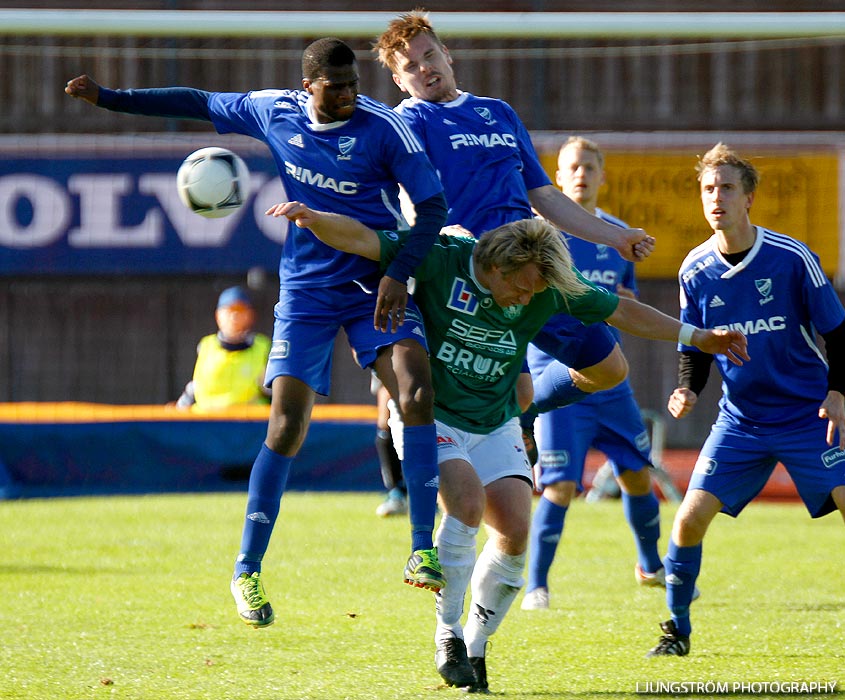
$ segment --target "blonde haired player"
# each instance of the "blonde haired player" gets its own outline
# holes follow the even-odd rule
[[[496,632],[522,585],[533,492],[531,469],[522,446],[516,386],[530,339],[553,316],[567,313],[587,323],[607,321],[643,337],[673,341],[692,336],[696,345],[709,352],[726,352],[738,363],[745,357],[745,337],[737,331],[707,331],[682,326],[678,321],[632,299],[622,299],[590,284],[572,266],[569,252],[557,228],[535,217],[506,224],[482,235],[479,240],[442,234],[416,271],[415,300],[423,316],[430,349],[438,439],[439,485],[443,516],[435,539],[447,585],[436,594],[435,666],[446,683],[485,692],[488,687],[485,652],[488,639]],[[375,231],[350,218],[313,210],[298,202],[286,202],[270,209],[269,214],[288,217],[332,247],[388,264],[401,245],[401,236],[392,231]],[[476,550],[476,538],[483,519],[490,537],[479,556]],[[462,625],[466,590],[472,584],[469,619]]]

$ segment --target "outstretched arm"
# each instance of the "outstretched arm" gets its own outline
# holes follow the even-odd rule
[[[353,254],[376,261],[380,261],[381,245],[380,240],[376,232],[354,219],[342,215],[314,210],[299,202],[294,201],[279,204],[269,209],[266,214],[276,217],[284,216],[301,228],[307,228],[320,240],[327,245],[343,252]],[[383,277],[380,285],[374,313],[374,327],[378,330],[395,332],[404,322],[404,316],[407,294],[405,286],[401,285],[403,292],[401,300],[397,301],[391,296],[384,293],[384,281],[391,278]]]
[[[376,261],[380,261],[381,244],[377,234],[371,229],[354,219],[342,215],[314,210],[302,203],[295,201],[277,204],[265,213],[274,217],[286,217],[298,227],[309,229],[320,240],[327,245],[340,251],[357,255]]]
[[[112,111],[149,116],[196,119],[210,121],[211,117],[208,108],[208,103],[211,93],[193,88],[175,87],[123,90],[113,90],[101,86],[88,75],[81,75],[67,82],[65,92],[72,97],[84,100],[96,106]]]
[[[686,345],[690,345],[710,354],[724,354],[733,364],[740,365],[750,358],[747,352],[747,339],[741,332],[733,330],[703,329],[693,327],[667,315],[652,307],[630,298],[620,297],[617,309],[605,320],[610,324],[633,335],[656,340],[679,341]],[[683,325],[685,333],[691,330],[691,336],[681,338]]]
[[[96,106],[98,101],[100,86],[91,78],[87,75],[82,75],[68,81],[65,88],[65,92],[72,97],[82,99]]]
[[[607,245],[617,250],[624,259],[634,262],[645,260],[654,249],[655,239],[642,229],[624,229],[606,222],[588,212],[550,184],[528,191],[530,203],[539,214],[566,232],[594,243]]]

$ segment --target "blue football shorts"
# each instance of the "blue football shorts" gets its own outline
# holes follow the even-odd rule
[[[279,300],[274,309],[275,320],[272,344],[265,376],[265,385],[269,387],[277,376],[292,376],[302,381],[319,394],[329,395],[332,359],[336,337],[341,327],[345,331],[357,363],[365,369],[374,363],[379,349],[405,339],[414,339],[427,349],[422,318],[411,297],[406,308],[405,321],[395,333],[376,330],[373,325],[376,295],[365,292],[357,283],[350,282],[323,289],[281,289]]]
[[[574,369],[579,370],[598,364],[611,353],[617,341],[609,327],[603,322],[592,324],[586,326],[573,317],[561,313],[552,317],[533,339],[528,349],[527,357],[533,373],[540,371],[547,365],[554,360]]]
[[[836,508],[829,493],[837,486],[845,484],[845,452],[826,444],[827,420],[816,419],[802,427],[790,430],[762,430],[740,425],[720,414],[700,452],[688,488],[705,490],[718,498],[723,504],[722,511],[734,517],[763,489],[778,462],[784,465],[809,513],[814,518],[823,516]]]
[[[541,486],[566,481],[575,481],[580,489],[588,450],[592,447],[606,454],[617,477],[625,470],[638,471],[651,465],[649,436],[628,381],[609,391],[598,392],[573,405],[539,415],[539,457]]]

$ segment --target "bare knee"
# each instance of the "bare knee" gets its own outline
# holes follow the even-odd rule
[[[503,547],[499,548],[507,554],[512,555],[519,555],[525,552],[527,548],[530,531],[530,519],[526,517],[525,519],[517,519],[508,529]]]
[[[500,532],[491,530],[488,534],[489,538],[493,540],[496,549],[505,554],[511,556],[518,556],[523,554],[527,551],[528,545],[528,538],[531,524],[527,522],[524,529],[509,528],[507,532]]]
[[[454,493],[444,494],[441,490],[440,499],[441,507],[447,514],[455,518],[469,527],[480,527],[486,505],[486,501],[483,491],[477,492],[467,490]]]
[[[310,420],[307,414],[300,411],[273,411],[268,422],[267,436],[265,443],[273,451],[286,456],[293,456],[298,452],[305,440]]]
[[[673,525],[672,538],[674,542],[680,546],[694,546],[700,543],[703,539],[706,529],[701,526],[694,518],[688,517],[677,517]]]
[[[484,516],[489,535],[495,542],[496,548],[508,555],[516,556],[524,554],[527,548],[531,522],[532,489],[527,482],[513,478],[504,478],[486,486],[487,496],[487,506]]]
[[[522,554],[527,550],[531,524],[530,511],[530,501],[529,506],[524,510],[507,508],[501,509],[495,514],[491,513],[489,506],[484,520],[488,525],[488,537],[493,540],[495,545],[498,550],[508,555],[517,556]]]
[[[649,468],[645,467],[638,471],[624,470],[617,479],[621,487],[625,493],[631,496],[641,496],[649,494],[652,488],[650,472]]]
[[[543,497],[555,504],[561,507],[568,507],[576,492],[576,483],[573,481],[563,481],[550,484],[544,487],[543,493]]]
[[[415,382],[407,387],[399,386],[399,395],[397,404],[404,423],[409,426],[424,425],[434,422],[433,414],[434,392],[430,383],[422,382]]]
[[[376,369],[385,386],[389,387],[402,420],[408,426],[426,425],[434,422],[434,392],[432,384],[430,365],[426,351],[417,341],[405,339],[385,349],[379,355],[376,362]]]
[[[672,539],[678,546],[691,547],[700,544],[704,537],[711,521],[721,509],[722,503],[713,495],[700,489],[687,492],[675,518],[672,531]]]
[[[844,521],[845,519],[845,486],[840,485],[833,489],[831,493],[832,498]]]

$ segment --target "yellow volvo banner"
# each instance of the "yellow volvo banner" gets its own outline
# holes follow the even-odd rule
[[[681,263],[688,251],[711,235],[711,231],[703,215],[695,169],[696,154],[666,152],[654,153],[605,151],[606,183],[599,196],[599,206],[632,226],[644,228],[658,240],[656,250],[649,259],[636,267],[639,278],[674,278]],[[829,277],[835,276],[838,257],[838,171],[836,154],[813,152],[791,154],[756,152],[751,158],[761,177],[751,212],[751,222],[804,241],[820,257],[823,268]],[[554,182],[557,152],[540,153],[544,166]]]

